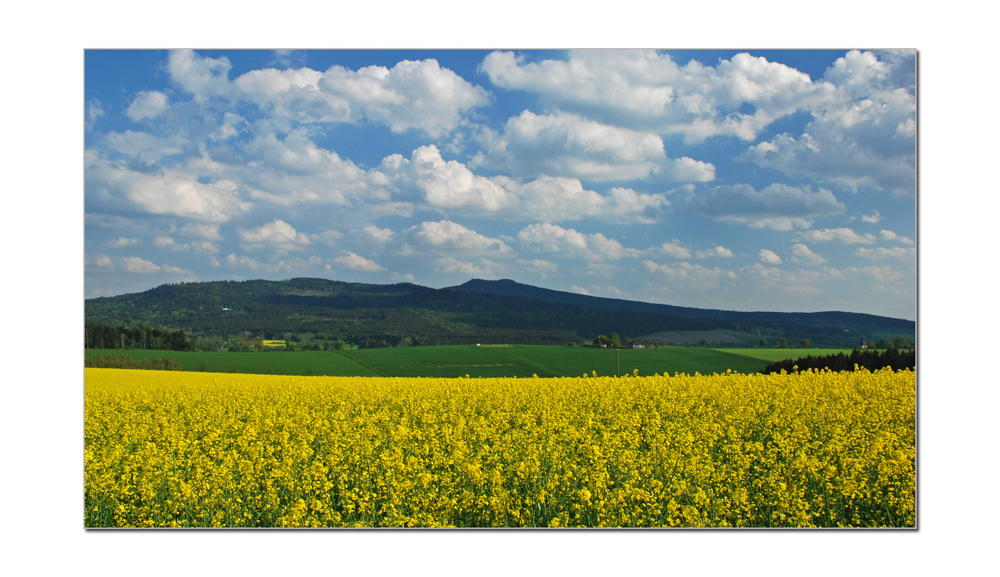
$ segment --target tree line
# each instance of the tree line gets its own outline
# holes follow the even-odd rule
[[[141,359],[133,358],[125,354],[108,353],[85,359],[85,367],[100,368],[134,369],[151,370],[167,370],[178,371],[182,370],[180,363],[175,359],[168,357],[149,359]]]
[[[825,356],[806,356],[794,360],[788,359],[769,364],[761,373],[764,374],[779,373],[783,370],[787,372],[801,371],[810,369],[819,370],[826,368],[832,371],[853,371],[857,367],[863,367],[871,371],[889,367],[895,370],[907,369],[915,370],[915,349],[902,350],[891,348],[884,351],[855,349],[848,355],[841,353]]]
[[[154,327],[128,327],[124,325],[115,326],[98,323],[85,323],[85,348],[102,349],[135,349],[189,351],[197,350],[196,343],[187,337],[184,330],[173,331]]]

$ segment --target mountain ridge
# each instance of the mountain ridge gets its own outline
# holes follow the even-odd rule
[[[508,279],[494,281],[473,279],[461,285],[436,289],[412,283],[398,283],[381,285],[299,277],[285,280],[212,281],[163,285],[144,292],[85,300],[85,322],[132,326],[147,325],[181,330],[206,341],[229,340],[240,333],[246,338],[287,338],[325,343],[340,341],[361,346],[395,346],[489,342],[533,344],[583,343],[603,334],[618,333],[623,337],[634,338],[666,331],[709,331],[723,329],[740,335],[745,345],[764,339],[810,340],[817,345],[830,344],[865,336],[915,336],[915,322],[868,314],[833,311],[814,313],[742,312],[674,306],[576,294],[527,285]]]
[[[609,297],[600,297],[536,287],[505,278],[496,280],[472,279],[463,284],[445,288],[440,290],[452,290],[504,295],[575,304],[605,308],[648,311],[659,311],[658,314],[670,314],[684,316],[695,316],[699,318],[710,318],[722,315],[742,315],[750,318],[762,315],[824,315],[828,314],[853,315],[906,322],[915,322],[902,319],[875,314],[833,310],[808,312],[786,312],[759,310],[755,311],[739,311],[723,309],[711,309],[654,303]]]

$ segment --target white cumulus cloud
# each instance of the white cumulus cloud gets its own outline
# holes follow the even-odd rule
[[[880,235],[883,240],[893,241],[911,245],[915,243],[911,238],[899,235],[892,231],[888,230],[881,230]]]
[[[448,209],[467,209],[474,212],[495,213],[515,208],[519,198],[508,189],[512,181],[503,177],[491,178],[476,175],[463,164],[456,161],[445,161],[436,146],[428,145],[414,150],[411,161],[398,157],[392,157],[383,162],[382,171],[395,174],[398,180],[411,181],[423,195],[426,202],[432,206]]]
[[[102,254],[98,254],[94,255],[88,255],[84,262],[89,266],[92,265],[101,268],[114,268],[114,263],[109,256]]]
[[[889,248],[879,247],[874,249],[860,248],[854,253],[858,256],[875,260],[886,259],[915,259],[916,255],[916,248],[893,247]]]
[[[343,205],[353,205],[366,199],[373,202],[388,200],[388,196],[369,185],[369,174],[349,160],[342,159],[336,152],[323,149],[312,141],[306,129],[300,128],[292,131],[282,139],[271,133],[258,134],[248,148],[244,165],[237,169],[241,178],[254,183],[252,197],[285,206],[302,203],[327,202]]]
[[[448,255],[440,258],[435,261],[435,271],[441,273],[459,273],[466,276],[483,277],[492,277],[496,274],[491,265],[497,264],[482,258],[478,264],[460,260],[454,256]]]
[[[755,227],[768,227],[778,230],[790,230],[795,227],[806,228],[811,225],[810,219],[835,215],[845,212],[846,208],[829,190],[823,189],[814,192],[810,187],[798,187],[775,183],[758,191],[748,184],[725,185],[712,188],[701,193],[689,195],[685,205],[688,210],[720,220],[729,220],[743,222]]]
[[[272,114],[275,122],[288,128],[293,123],[359,123],[365,121],[383,123],[395,132],[419,129],[436,138],[458,127],[467,111],[489,103],[488,93],[480,87],[471,84],[433,59],[418,61],[403,60],[391,68],[370,66],[355,70],[336,65],[323,72],[306,68],[280,70],[272,68],[252,70],[231,81],[227,78],[232,66],[226,57],[214,59],[202,56],[190,50],[171,51],[168,63],[168,70],[174,83],[200,100],[211,97],[223,97],[235,102],[244,101],[255,103]]]
[[[129,257],[124,257],[120,260],[123,266],[128,272],[139,274],[146,274],[162,270],[160,266],[153,263],[140,257],[131,256]]]
[[[410,159],[397,155],[385,157],[377,171],[386,176],[397,190],[397,197],[401,200],[412,198],[438,210],[478,216],[492,216],[511,220],[524,219],[526,215],[537,220],[557,221],[590,218],[616,222],[656,222],[670,203],[663,194],[640,193],[628,188],[614,187],[605,195],[584,188],[579,179],[544,175],[523,184],[507,176],[479,176],[462,163],[454,160],[445,161],[436,145],[427,145],[414,150]]]
[[[692,254],[690,250],[681,246],[675,241],[673,242],[663,243],[661,247],[657,250],[663,254],[673,258],[682,260],[690,258]]]
[[[413,236],[426,245],[440,249],[454,249],[470,251],[491,251],[503,254],[512,252],[510,247],[501,240],[487,237],[479,234],[463,226],[448,220],[433,222],[424,222],[410,230]]]
[[[779,255],[772,251],[767,249],[761,249],[758,254],[758,258],[762,263],[769,264],[777,265],[782,263],[782,260]]]
[[[195,176],[182,170],[166,169],[150,173],[136,171],[124,166],[110,163],[93,157],[85,174],[88,195],[94,195],[99,202],[105,199],[110,203],[120,200],[128,201],[138,208],[151,214],[172,215],[192,218],[203,221],[219,223],[226,222],[234,215],[247,210],[249,204],[241,198],[238,184],[229,180],[218,180],[208,183],[201,183]]]
[[[134,245],[140,242],[138,238],[133,238],[119,237],[119,238],[106,244],[110,248],[121,248]]]
[[[572,113],[538,114],[526,110],[506,122],[503,134],[489,143],[491,148],[487,156],[493,166],[505,168],[515,174],[527,176],[561,176],[596,181],[640,179],[656,175],[665,180],[706,181],[714,178],[714,167],[709,163],[696,161],[690,158],[668,159],[664,149],[663,141],[657,134],[608,125]]]
[[[228,58],[224,57],[216,58],[204,57],[191,50],[176,50],[169,53],[167,69],[172,80],[186,91],[202,98],[214,96],[224,96],[232,91],[228,78],[228,74],[232,67]]]
[[[654,222],[660,219],[662,212],[671,204],[664,195],[639,193],[631,189],[618,187],[612,188],[607,195],[602,195],[594,191],[585,189],[580,181],[572,178],[542,176],[515,189],[522,198],[523,212],[538,220],[559,221],[593,218],[616,222]]]
[[[886,61],[879,60],[874,53],[854,50],[836,61],[825,76],[836,88],[830,103],[811,111],[814,118],[800,135],[783,133],[768,141],[749,147],[745,157],[761,166],[773,168],[791,175],[812,177],[856,191],[863,187],[888,190],[898,194],[915,194],[916,174],[916,96],[912,78],[915,68],[914,53],[895,53]]]
[[[180,231],[183,235],[195,236],[208,241],[218,241],[224,239],[219,232],[219,225],[215,224],[189,224],[182,227]]]
[[[813,252],[805,245],[800,243],[791,246],[792,260],[798,263],[811,264],[813,265],[820,264],[827,262],[825,258],[820,255]]]
[[[539,93],[545,101],[570,110],[583,112],[603,122],[634,128],[651,127],[661,133],[680,133],[690,142],[699,142],[714,135],[730,135],[748,141],[777,118],[827,102],[833,95],[833,87],[827,83],[813,83],[809,76],[787,66],[743,53],[721,62],[717,67],[705,66],[693,61],[682,66],[666,54],[645,50],[581,50],[570,52],[567,59],[529,62],[511,52],[493,52],[486,57],[481,66],[493,83],[506,88]],[[740,112],[743,103],[753,105],[753,113]]]
[[[262,248],[267,247],[282,251],[287,251],[311,243],[307,235],[297,232],[293,226],[280,219],[276,219],[255,229],[240,230],[238,234],[241,241],[248,248]]]
[[[349,251],[343,251],[345,252],[333,260],[351,270],[359,271],[374,272],[387,270],[385,268],[373,261]]]
[[[488,96],[482,88],[472,85],[452,71],[441,67],[435,59],[420,61],[403,60],[390,69],[378,66],[367,67],[355,72],[336,65],[325,72],[319,84],[322,90],[344,97],[362,109],[367,118],[385,123],[398,133],[411,128],[420,128],[434,138],[457,127],[464,111],[487,104]]]
[[[826,242],[835,241],[847,244],[871,244],[876,242],[876,237],[871,234],[860,235],[852,229],[848,228],[837,228],[833,229],[812,230],[796,233],[797,238],[811,242]]]
[[[696,252],[696,258],[702,258],[721,257],[725,258],[734,257],[734,253],[729,249],[722,246],[717,246],[713,248]]]
[[[92,99],[87,102],[85,126],[85,130],[89,130],[93,129],[94,125],[100,117],[104,115],[105,111],[101,102],[97,99]]]
[[[721,269],[717,267],[706,267],[686,262],[682,262],[666,265],[661,265],[649,260],[644,260],[641,264],[647,271],[666,278],[668,282],[682,285],[689,289],[708,290],[717,288],[724,283],[729,283],[736,280],[737,276],[735,272]]]
[[[161,91],[140,91],[126,111],[126,115],[134,121],[156,118],[168,110],[170,106],[169,97]]]
[[[875,224],[883,220],[883,218],[877,209],[873,209],[871,213],[867,215],[864,215],[861,217],[863,221]]]
[[[561,253],[593,261],[618,260],[628,257],[638,257],[639,251],[625,247],[616,240],[607,238],[601,233],[584,234],[573,229],[566,229],[550,223],[538,223],[523,228],[518,234],[518,240],[526,247],[532,250],[554,253]]]
[[[364,233],[378,242],[386,242],[390,240],[394,237],[394,232],[390,229],[381,229],[374,225],[368,225],[362,229]]]

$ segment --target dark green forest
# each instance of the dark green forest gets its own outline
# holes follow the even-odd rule
[[[178,361],[171,357],[167,357],[151,359],[137,359],[124,354],[117,354],[111,353],[89,358],[85,358],[84,367],[153,370],[160,370],[181,371],[182,367]]]
[[[914,349],[902,350],[895,348],[890,348],[884,351],[855,349],[848,355],[841,353],[825,356],[808,356],[795,359],[788,359],[769,364],[761,373],[764,374],[799,371],[811,369],[818,370],[828,369],[832,371],[848,371],[863,367],[871,371],[889,367],[894,370],[909,369],[914,370],[916,363],[916,354]]]
[[[259,339],[287,340],[293,349],[369,348],[450,344],[498,343],[517,344],[583,344],[602,334],[617,333],[629,339],[662,331],[701,331],[724,329],[752,335],[751,344],[759,338],[810,339],[814,346],[852,346],[864,336],[871,340],[878,337],[915,336],[914,322],[853,313],[745,313],[683,308],[562,293],[506,281],[473,281],[457,287],[434,289],[412,284],[374,285],[301,278],[282,281],[223,281],[163,285],[145,292],[85,300],[86,347],[100,348],[222,349],[245,350]]]
[[[149,326],[134,327],[128,327],[124,325],[114,326],[87,322],[85,326],[85,348],[102,349],[138,349],[188,351],[197,349],[196,344],[187,337],[184,330],[173,331]]]

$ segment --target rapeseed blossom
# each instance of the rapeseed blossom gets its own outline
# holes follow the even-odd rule
[[[438,379],[303,377],[85,369],[85,526],[91,527],[915,527],[915,377],[913,371],[804,372],[763,376],[738,374],[554,378]]]

